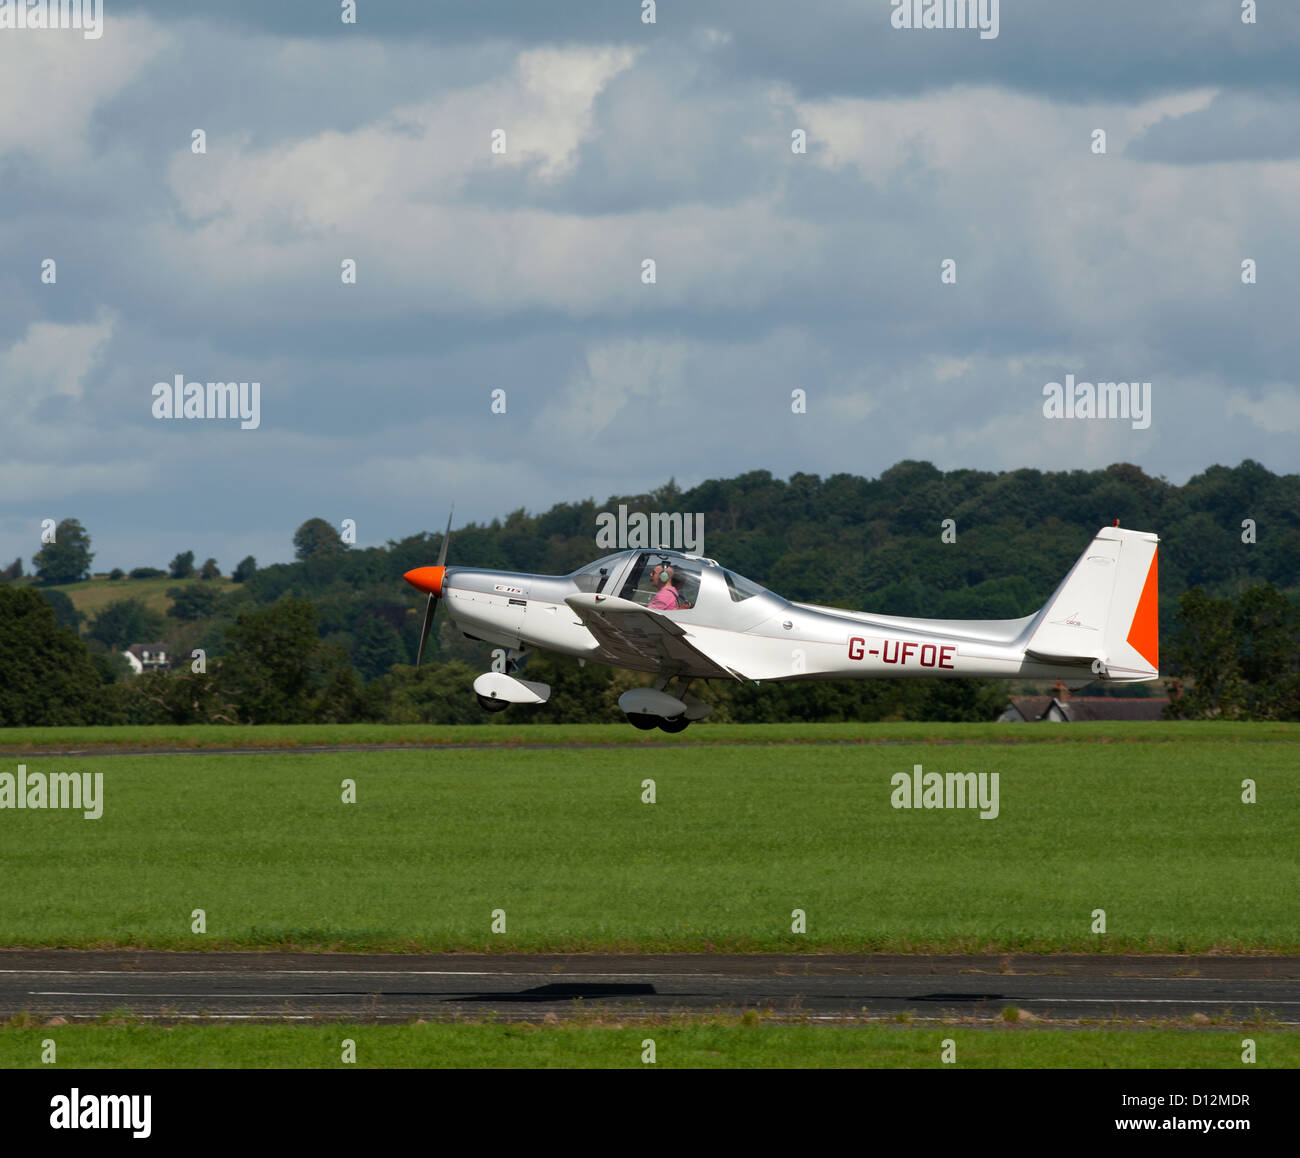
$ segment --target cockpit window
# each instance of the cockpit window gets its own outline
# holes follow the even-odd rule
[[[667,611],[693,609],[697,601],[703,564],[681,555],[657,552],[645,552],[639,556],[621,592],[622,597],[654,610]]]
[[[621,558],[621,554],[612,554],[596,561],[573,573],[572,578],[580,592],[600,594],[615,570]]]
[[[730,597],[733,602],[742,602],[756,595],[763,594],[766,589],[742,576],[733,573],[724,569],[722,573],[725,580]]]

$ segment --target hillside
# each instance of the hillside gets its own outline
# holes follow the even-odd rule
[[[63,592],[70,598],[76,610],[89,618],[95,615],[111,602],[123,599],[135,599],[143,602],[149,610],[165,615],[173,601],[166,593],[168,589],[201,583],[223,594],[227,594],[238,587],[225,577],[209,580],[190,579],[180,580],[165,577],[148,579],[127,579],[113,580],[106,578],[87,579],[77,583],[54,585],[45,589]]]

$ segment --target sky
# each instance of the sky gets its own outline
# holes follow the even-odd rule
[[[92,535],[95,570],[163,565],[182,549],[230,568],[249,553],[262,564],[292,559],[292,532],[309,517],[354,521],[358,547],[443,527],[451,502],[461,523],[752,471],[875,474],[908,457],[949,469],[1094,469],[1125,461],[1180,484],[1213,464],[1255,459],[1279,474],[1300,470],[1300,3],[1261,0],[1248,24],[1240,0],[1001,0],[995,38],[968,28],[896,28],[892,0],[695,0],[644,5],[641,0],[358,0],[353,24],[337,0],[103,0],[101,32],[0,28],[0,566],[39,550],[42,519],[79,518]],[[157,417],[176,377],[190,381],[258,383],[256,424],[208,413]],[[1049,416],[1045,387],[1132,382],[1130,414]]]

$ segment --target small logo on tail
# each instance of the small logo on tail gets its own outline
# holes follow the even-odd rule
[[[1067,616],[1066,618],[1049,622],[1053,625],[1069,626],[1070,627],[1096,631],[1098,629],[1085,624],[1081,620],[1077,611]]]

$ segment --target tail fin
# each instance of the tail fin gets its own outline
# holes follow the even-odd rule
[[[1025,650],[1030,659],[1065,665],[1088,664],[1095,673],[1111,680],[1136,681],[1158,677],[1158,626],[1157,535],[1107,526],[1102,528],[1038,616]]]

